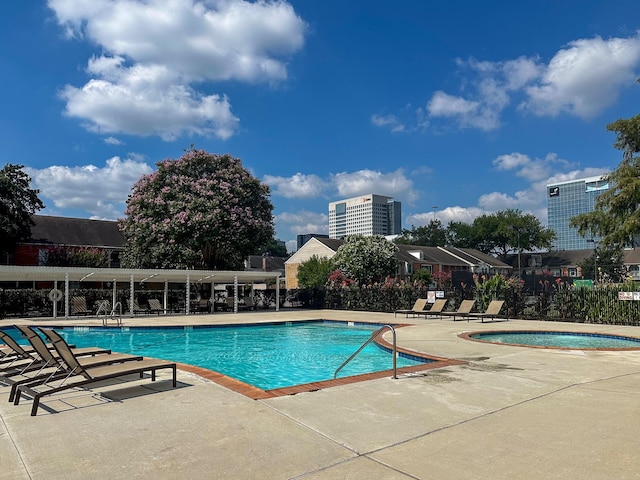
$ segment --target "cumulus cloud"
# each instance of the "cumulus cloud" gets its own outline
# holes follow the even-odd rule
[[[538,56],[523,56],[516,59],[498,62],[481,61],[473,58],[466,60],[457,59],[456,64],[464,78],[458,95],[439,90],[433,93],[426,105],[427,118],[451,121],[460,128],[475,128],[485,131],[491,131],[501,127],[503,113],[512,103],[516,106],[515,110],[539,116],[555,116],[564,113],[582,118],[593,117],[614,103],[622,89],[633,84],[637,76],[637,69],[640,64],[640,32],[628,38],[613,38],[606,40],[599,37],[575,40],[557,52],[546,65]]]
[[[151,173],[153,169],[147,164],[134,158],[124,159],[116,156],[107,160],[103,167],[89,165],[73,167],[59,166],[51,166],[43,169],[25,168],[32,180],[35,188],[39,189],[41,197],[47,206],[45,213],[55,213],[55,209],[76,209],[89,212],[93,218],[113,220],[123,216],[126,200],[133,184],[143,175]],[[54,208],[49,208],[49,200],[53,202]]]
[[[285,177],[265,175],[262,181],[270,186],[274,195],[278,195],[287,198],[309,198],[319,196],[326,187],[326,182],[316,175],[306,175],[297,173],[291,177]]]
[[[94,0],[90,2],[74,0],[49,0],[48,5],[69,38],[87,40],[100,48],[101,54],[88,60],[86,72],[92,77],[83,87],[67,85],[59,93],[66,104],[65,115],[83,120],[86,128],[101,133],[120,133],[138,135],[158,135],[167,141],[182,135],[216,136],[225,139],[237,132],[239,119],[232,113],[229,99],[222,93],[205,93],[201,90],[213,82],[233,80],[251,83],[272,83],[287,80],[287,58],[302,48],[307,26],[287,2],[233,0],[210,2],[201,2],[193,0]]]
[[[332,175],[332,183],[339,196],[346,198],[370,193],[374,193],[391,197],[405,202],[412,203],[417,199],[418,195],[414,188],[412,180],[406,176],[402,169],[387,173],[365,169],[350,173],[344,172]]]
[[[637,76],[636,69],[640,61],[640,33],[631,38],[614,38],[607,40],[598,37],[573,41],[566,48],[562,49],[552,58],[538,82],[526,88],[527,99],[521,104],[521,108],[542,116],[554,116],[564,112],[583,118],[593,117],[615,102],[621,89],[633,83]]]

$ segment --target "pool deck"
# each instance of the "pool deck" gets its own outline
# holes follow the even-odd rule
[[[174,317],[144,316],[123,319],[125,325],[190,325],[314,319],[326,319],[415,324],[397,330],[398,346],[462,362],[440,368],[337,386],[306,393],[255,400],[187,371],[178,371],[178,388],[173,389],[163,373],[154,384],[148,379],[45,397],[36,417],[30,417],[31,402],[26,400],[16,407],[7,401],[9,387],[0,387],[5,400],[0,402],[0,478],[41,480],[102,478],[117,479],[414,479],[640,479],[640,351],[576,351],[495,345],[465,340],[457,335],[470,331],[531,329],[610,333],[640,337],[640,327],[631,327],[517,320],[489,322],[428,318],[408,318],[380,313],[333,311],[287,310],[283,311],[201,314]],[[20,323],[40,325],[102,325],[94,317],[69,320],[0,319],[0,327]]]

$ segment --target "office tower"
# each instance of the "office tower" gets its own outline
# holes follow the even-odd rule
[[[348,235],[359,234],[366,236],[379,235],[387,236],[401,234],[401,202],[394,201],[389,197],[373,194],[370,194],[329,203],[329,238],[343,238]]]
[[[599,176],[547,184],[548,222],[548,227],[556,233],[553,250],[569,250],[594,249],[594,243],[587,240],[593,240],[590,236],[584,237],[579,235],[577,229],[569,226],[570,219],[575,216],[593,211],[595,206],[596,196],[609,189],[609,183]]]

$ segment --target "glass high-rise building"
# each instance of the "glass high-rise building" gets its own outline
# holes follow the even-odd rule
[[[587,241],[592,238],[579,235],[577,229],[569,226],[570,219],[575,216],[593,211],[595,206],[596,196],[609,189],[609,184],[602,176],[598,176],[562,182],[547,184],[548,226],[556,235],[554,242],[553,250],[570,250],[593,249],[595,243]]]
[[[360,196],[329,203],[329,238],[339,239],[348,235],[357,234],[366,236],[381,235],[385,236],[401,234],[401,202],[396,202],[390,197],[372,194]]]

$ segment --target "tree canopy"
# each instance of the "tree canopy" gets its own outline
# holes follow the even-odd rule
[[[368,284],[382,279],[390,275],[395,276],[397,267],[396,253],[398,248],[395,244],[378,235],[374,236],[351,235],[346,237],[343,243],[332,258],[335,267],[347,277],[361,284]]]
[[[298,283],[300,288],[319,288],[324,287],[330,275],[334,269],[334,265],[332,260],[325,257],[320,258],[316,254],[307,260],[301,263],[298,267],[297,275]]]
[[[637,246],[640,235],[640,156],[636,155],[640,152],[640,114],[628,119],[618,120],[606,126],[607,130],[617,133],[613,146],[623,152],[623,159],[616,169],[604,178],[609,182],[609,189],[602,192],[596,199],[593,211],[573,217],[570,221],[570,225],[578,229],[578,233],[583,236],[599,236],[602,246],[616,246],[621,248],[628,246]]]
[[[168,159],[157,163],[158,171],[142,177],[135,183],[127,202],[126,217],[119,222],[128,244],[121,260],[125,266],[140,268],[187,268],[242,269],[245,257],[272,241],[274,233],[272,212],[273,207],[269,199],[269,188],[251,175],[242,165],[242,161],[227,154],[219,155],[192,148],[177,160]]]
[[[532,214],[525,214],[515,209],[507,209],[491,214],[486,214],[476,218],[472,224],[461,222],[451,222],[445,229],[439,220],[434,219],[425,227],[414,227],[410,230],[404,230],[401,236],[396,239],[395,243],[429,246],[442,246],[449,245],[461,248],[473,248],[505,259],[507,254],[518,249],[525,250],[549,248],[555,236],[553,231],[542,226],[539,220]]]
[[[411,230],[403,229],[401,235],[394,240],[394,243],[436,247],[445,245],[447,240],[447,231],[439,219],[434,219],[429,222],[429,225],[416,227],[412,226]]]
[[[30,238],[33,224],[32,215],[45,206],[38,196],[39,190],[30,188],[31,178],[23,171],[24,165],[6,164],[0,171],[0,252],[11,253],[19,242]]]

